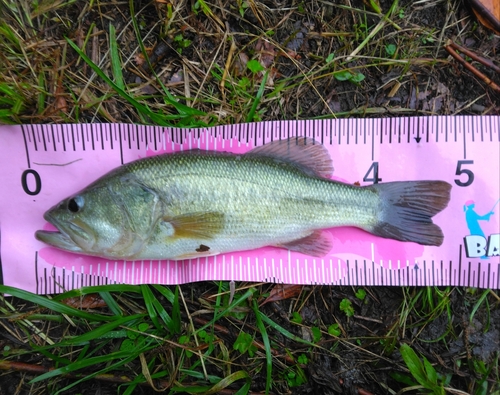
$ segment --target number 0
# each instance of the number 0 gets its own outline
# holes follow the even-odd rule
[[[26,194],[33,196],[39,194],[41,190],[42,185],[40,176],[35,170],[31,169],[26,169],[22,174],[21,180],[22,186],[23,189]],[[27,178],[30,173],[33,177],[35,182],[34,189],[30,189],[28,186]]]
[[[458,178],[454,180],[456,184],[457,185],[461,187],[466,187],[472,184],[474,180],[474,174],[471,170],[462,168],[462,165],[470,164],[474,164],[473,160],[459,160],[457,164],[455,175],[459,176],[462,174],[466,174],[468,178],[464,181],[462,181]]]

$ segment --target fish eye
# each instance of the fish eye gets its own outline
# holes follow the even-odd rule
[[[79,196],[75,196],[75,197],[70,199],[68,202],[68,210],[73,213],[77,213],[82,208],[84,204],[84,200],[83,197]]]

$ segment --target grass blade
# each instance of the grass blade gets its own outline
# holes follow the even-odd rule
[[[256,96],[254,100],[251,108],[246,118],[246,122],[253,122],[254,120],[254,115],[263,95],[265,89],[265,85],[267,81],[268,76],[268,72],[266,72],[262,80],[260,85]]]
[[[235,372],[224,378],[217,383],[205,393],[205,395],[209,395],[218,393],[222,390],[230,385],[236,381],[242,379],[246,379],[247,383],[247,385],[250,381],[250,377],[246,371],[241,370],[236,372]]]
[[[400,348],[400,352],[402,357],[410,372],[415,379],[418,383],[428,389],[428,381],[424,366],[422,362],[415,352],[411,347],[404,343]]]
[[[153,112],[147,107],[139,102],[129,95],[109,78],[105,74],[84,52],[80,50],[80,49],[73,41],[66,37],[66,40],[68,43],[78,54],[92,69],[96,74],[100,77],[118,93],[121,97],[127,101],[132,105],[141,113],[145,116],[149,118],[154,122],[162,126],[174,126],[166,121],[165,123],[165,118],[161,115]]]
[[[311,342],[305,340],[293,334],[287,330],[276,323],[266,316],[260,313],[260,317],[262,321],[266,323],[274,329],[276,330],[286,337],[297,342],[305,344],[309,346],[315,347],[319,347],[319,346]]]
[[[138,314],[129,316],[121,317],[111,322],[106,323],[102,325],[95,329],[78,336],[71,339],[65,340],[59,344],[69,345],[70,344],[79,344],[87,342],[98,338],[105,337],[109,332],[118,327],[126,324],[130,325],[131,321],[138,321],[144,318],[145,314]]]
[[[272,356],[270,343],[266,328],[262,320],[261,316],[263,315],[260,311],[257,303],[254,298],[252,306],[256,317],[256,323],[259,330],[262,336],[263,341],[265,349],[266,359],[266,388],[265,393],[269,394],[271,388],[272,380]]]
[[[180,290],[179,286],[176,286],[174,297],[174,300],[172,304],[172,309],[173,329],[173,333],[177,333],[176,334],[181,332],[181,317],[179,299],[179,290]]]
[[[117,284],[110,285],[88,286],[74,289],[58,295],[54,295],[53,299],[58,301],[74,297],[79,297],[90,294],[105,292],[123,293],[127,292],[136,294],[141,293],[140,287],[139,285]]]
[[[116,301],[113,297],[110,292],[99,292],[99,294],[103,300],[104,300],[111,311],[117,316],[123,316],[123,312],[122,310]]]
[[[178,294],[178,288],[177,286],[175,294],[171,292],[171,290],[163,286],[159,285],[152,285],[156,290],[162,294],[172,305],[172,317],[170,316],[159,301],[155,299],[154,305],[158,313],[164,322],[171,333],[180,333],[180,328],[181,322],[179,301]]]
[[[166,298],[170,303],[174,304],[175,298],[175,294],[168,288],[164,286],[156,284],[151,285]]]
[[[99,314],[93,314],[84,312],[66,305],[57,301],[49,299],[46,297],[38,295],[19,289],[13,287],[0,285],[0,293],[5,293],[47,308],[55,312],[66,315],[85,319],[92,321],[113,321],[120,317],[112,316],[106,316]]]
[[[110,54],[112,70],[113,75],[115,79],[115,82],[118,87],[123,90],[125,89],[125,85],[122,72],[122,64],[119,53],[116,38],[116,32],[114,27],[110,22],[109,27],[109,36]]]
[[[123,358],[127,358],[127,359],[131,357],[129,351],[118,351],[113,353],[96,357],[88,358],[83,360],[64,367],[52,370],[37,377],[33,379],[30,383],[34,383],[48,379],[54,377],[76,371],[91,366],[101,363],[105,363],[115,359]]]
[[[154,305],[154,301],[157,301],[151,290],[148,285],[141,285],[141,288],[144,299],[145,304],[150,318],[157,329],[161,329],[161,326],[158,320],[158,315],[156,310],[155,309]]]

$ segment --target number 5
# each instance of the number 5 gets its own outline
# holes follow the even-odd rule
[[[470,164],[474,164],[473,160],[459,160],[457,164],[455,175],[459,176],[462,174],[466,174],[468,179],[464,182],[462,182],[459,178],[454,180],[456,184],[457,185],[461,187],[466,187],[472,184],[474,180],[474,174],[471,170],[462,168],[462,165]]]

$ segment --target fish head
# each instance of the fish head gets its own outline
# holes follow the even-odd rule
[[[55,231],[38,230],[34,235],[38,240],[55,247],[71,252],[104,257],[114,257],[120,255],[120,250],[130,250],[128,242],[133,239],[130,235],[126,211],[121,201],[116,199],[115,194],[109,186],[97,185],[86,189],[61,201],[46,212],[44,218],[58,229]]]

